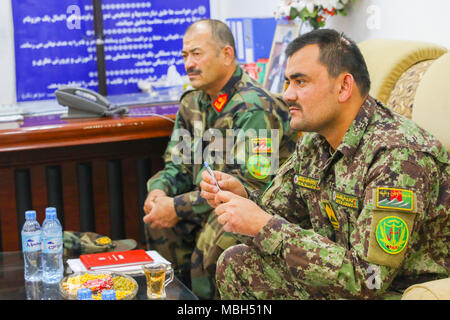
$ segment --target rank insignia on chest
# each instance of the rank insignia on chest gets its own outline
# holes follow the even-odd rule
[[[404,220],[399,217],[395,216],[389,216],[384,218],[377,224],[376,231],[376,238],[379,245],[386,253],[395,255],[401,252],[405,248],[408,241],[409,234],[407,225]]]
[[[228,100],[228,94],[223,94],[219,96],[218,96],[216,100],[212,104],[216,111],[220,113],[221,112],[223,108],[226,104]]]
[[[319,179],[315,179],[313,178],[300,175],[295,175],[294,178],[294,182],[295,184],[300,186],[301,187],[314,190],[320,190],[319,183]]]
[[[339,229],[339,223],[335,214],[335,212],[330,201],[321,201],[321,203],[328,217],[330,222],[335,230],[338,231]]]
[[[390,188],[385,188],[377,187],[377,197],[376,204],[378,208],[391,209],[407,211],[413,211],[414,203],[414,196],[413,191],[400,189]]]

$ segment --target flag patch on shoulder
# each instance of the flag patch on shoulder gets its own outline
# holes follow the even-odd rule
[[[413,191],[409,190],[400,189],[392,188],[387,188],[377,187],[377,193],[376,206],[379,208],[400,210],[407,211],[413,211],[414,207],[414,195]]]

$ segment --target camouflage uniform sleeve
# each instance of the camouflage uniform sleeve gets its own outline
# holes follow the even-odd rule
[[[225,164],[224,166],[210,163],[212,170],[219,170],[233,175],[239,179],[249,191],[260,190],[265,190],[272,177],[268,172],[258,175],[259,171],[250,169],[248,163],[252,156],[261,157],[270,161],[273,158],[278,156],[274,150],[274,154],[264,152],[260,153],[252,152],[251,143],[248,141],[254,136],[250,135],[242,139],[237,139],[232,149],[234,153],[235,163],[238,156],[241,160],[242,164],[232,165]],[[279,119],[274,116],[269,116],[267,112],[260,108],[255,106],[237,114],[234,119],[233,129],[240,129],[244,132],[251,130],[256,133],[258,138],[263,140],[269,138],[274,146],[278,146],[281,143],[272,139],[281,139],[283,135],[283,129],[280,125]],[[174,198],[177,215],[181,218],[186,219],[195,219],[195,216],[206,216],[212,208],[207,203],[201,196],[197,187],[197,190],[178,195]],[[277,135],[271,136],[271,129],[278,129]],[[259,135],[261,129],[268,135],[263,137]]]
[[[165,168],[157,173],[152,177],[151,177],[147,183],[147,188],[149,192],[156,189],[163,190],[167,195],[172,197],[175,195],[186,192],[193,189],[192,176],[191,159],[183,159],[182,157],[187,155],[180,150],[181,145],[178,138],[183,132],[187,132],[184,119],[180,115],[179,111],[177,114],[175,123],[171,138],[164,154]]]
[[[365,177],[366,188],[364,192],[363,207],[355,222],[351,222],[347,247],[342,246],[311,230],[304,229],[297,224],[291,223],[282,216],[275,215],[253,240],[253,244],[266,254],[275,255],[285,261],[291,273],[308,292],[320,292],[327,298],[335,299],[342,298],[376,298],[383,294],[390,285],[405,258],[412,254],[411,248],[420,246],[418,228],[424,223],[426,211],[437,201],[436,180],[439,175],[434,159],[430,155],[400,147],[379,153]],[[401,217],[409,226],[409,240],[401,254],[392,255],[385,252],[370,252],[375,245],[376,220],[378,215]],[[403,213],[396,209],[377,212],[374,191],[379,187],[395,188],[412,191],[416,197],[414,212]]]
[[[188,220],[194,218],[198,218],[210,212],[212,208],[203,197],[201,197],[199,189],[189,192],[178,195],[174,197],[174,206],[178,217],[182,219]]]
[[[245,112],[241,112],[235,117],[233,129],[238,130],[246,134],[237,138],[233,149],[236,165],[225,165],[223,171],[233,175],[241,181],[246,189],[250,191],[259,190],[264,190],[270,182],[276,171],[279,165],[279,147],[284,134],[282,122],[276,115],[267,112],[256,106],[245,110]]]

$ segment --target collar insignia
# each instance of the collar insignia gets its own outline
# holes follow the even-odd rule
[[[216,111],[220,113],[221,112],[223,108],[226,104],[228,100],[228,94],[223,94],[219,96],[218,96],[216,100],[212,104]]]

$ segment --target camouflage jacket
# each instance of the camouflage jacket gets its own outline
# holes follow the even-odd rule
[[[278,166],[294,152],[298,134],[290,129],[288,108],[282,99],[271,94],[262,87],[238,66],[232,77],[213,101],[204,91],[195,90],[187,92],[182,96],[173,133],[164,156],[165,168],[152,177],[148,182],[148,190],[161,189],[174,198],[175,210],[180,218],[189,219],[208,212],[212,209],[200,195],[199,186],[203,169],[203,160],[207,161],[211,168],[235,175],[247,187],[252,190],[265,188],[272,178]],[[236,132],[240,129],[247,135],[238,140]]]
[[[353,298],[377,298],[386,297],[387,292],[399,292],[411,284],[450,276],[450,155],[438,140],[411,121],[393,112],[370,97],[365,102],[334,153],[325,139],[316,133],[308,133],[303,136],[291,158],[281,167],[271,185],[263,195],[259,204],[274,216],[252,241],[263,253],[276,255],[285,261],[290,271],[308,291],[326,299]]]

